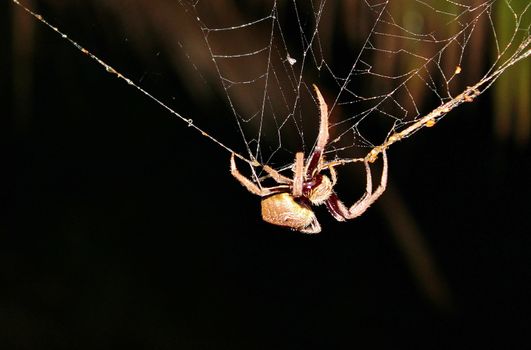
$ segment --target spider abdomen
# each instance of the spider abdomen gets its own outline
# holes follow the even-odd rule
[[[297,230],[303,230],[313,224],[316,220],[315,216],[312,210],[304,204],[296,202],[294,198],[288,193],[280,193],[264,198],[261,203],[263,220],[271,224],[293,228]]]

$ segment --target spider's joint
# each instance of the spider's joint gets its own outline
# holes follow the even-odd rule
[[[383,152],[386,148],[382,146],[376,146],[369,152],[365,158],[365,161],[367,161],[371,163],[374,163],[378,158],[379,153]],[[394,134],[389,138],[388,142],[391,143],[398,141],[400,138],[398,134]],[[392,138],[396,135],[397,136],[396,138]]]
[[[478,88],[472,87],[467,87],[467,91],[465,91],[464,96],[464,101],[467,102],[472,102],[474,99],[475,98],[481,94],[481,93]]]

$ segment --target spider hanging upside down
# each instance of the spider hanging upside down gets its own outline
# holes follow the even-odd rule
[[[231,173],[248,191],[263,198],[261,204],[263,220],[269,223],[290,228],[305,233],[319,233],[321,228],[310,205],[320,205],[324,203],[332,216],[339,221],[353,219],[363,214],[380,196],[385,190],[387,182],[388,163],[385,148],[383,152],[383,168],[379,187],[372,193],[372,179],[368,159],[364,161],[366,173],[366,189],[364,195],[354,204],[349,209],[341,202],[333,189],[337,181],[337,176],[333,166],[324,164],[324,158],[323,153],[329,139],[328,124],[328,108],[318,88],[314,85],[320,109],[320,124],[318,136],[315,148],[305,163],[303,151],[296,153],[293,169],[294,175],[292,180],[265,164],[263,168],[279,185],[272,187],[261,187],[240,173],[236,166],[234,152],[231,157]],[[329,171],[330,177],[320,172],[325,169]]]

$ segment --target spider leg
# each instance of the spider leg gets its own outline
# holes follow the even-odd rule
[[[313,177],[315,173],[319,171],[319,167],[322,159],[322,155],[325,147],[328,142],[329,136],[328,125],[328,107],[318,87],[314,84],[313,86],[319,103],[320,113],[320,122],[319,131],[315,148],[311,155],[309,156],[308,161],[306,167],[306,174],[309,178]]]
[[[263,168],[276,182],[283,184],[290,184],[292,183],[292,179],[289,178],[279,173],[279,172],[267,165],[264,165]]]
[[[324,202],[330,214],[338,221],[345,221],[345,217],[342,214],[349,211],[339,199],[336,193],[332,192],[331,196]],[[331,176],[332,188],[333,188],[337,182],[337,174],[333,166],[331,166],[328,168]]]
[[[318,172],[320,163],[321,161],[323,150],[321,149],[315,148],[311,155],[308,158],[308,160],[306,166],[306,171],[305,171],[307,178],[312,178]]]
[[[328,121],[328,107],[318,87],[314,84],[313,86],[316,93],[319,104],[320,112],[320,125],[319,132],[317,140],[316,148],[322,150],[326,145],[328,141],[329,135],[328,126],[329,128]]]
[[[262,188],[257,185],[252,181],[240,173],[236,166],[234,153],[232,153],[230,163],[230,170],[232,175],[250,192],[256,195],[263,197],[267,196],[274,193],[278,192],[278,190],[282,188],[282,186],[278,186],[266,188]]]
[[[294,168],[294,173],[293,184],[292,195],[296,198],[301,197],[303,193],[304,173],[304,154],[301,152],[296,153]]]
[[[372,181],[372,177],[370,167],[368,161],[364,162],[366,174],[366,189],[364,193],[361,198],[350,207],[351,209],[358,206],[369,197],[371,196],[372,192],[372,186],[373,188]]]
[[[338,197],[336,193],[332,193],[325,203],[328,210],[335,219],[339,221],[345,221],[350,215],[349,210]],[[357,207],[371,195],[372,191],[372,177],[368,161],[365,161],[366,181],[366,188],[364,193],[360,199],[355,203],[351,207],[351,209]],[[331,176],[333,186],[337,181],[337,175],[333,167],[330,167]]]
[[[332,193],[329,198],[325,201],[325,204],[328,210],[333,217],[338,221],[345,221],[346,219],[344,215],[348,213],[348,209],[346,207],[339,199],[337,195],[338,194]]]
[[[338,221],[342,221],[345,219],[353,219],[363,214],[381,195],[385,190],[387,185],[388,167],[388,162],[385,150],[383,150],[383,166],[380,184],[376,190],[372,193],[372,179],[368,162],[365,162],[367,183],[366,187],[366,191],[360,200],[359,200],[348,209],[338,198],[336,194],[332,194],[326,203],[327,207],[330,212]]]
[[[376,190],[372,193],[369,191],[366,196],[362,197],[362,199],[354,204],[348,211],[347,219],[352,219],[357,217],[364,213],[381,195],[385,190],[387,185],[388,167],[388,162],[386,153],[385,148],[382,153],[383,157],[383,164],[382,175],[380,180],[380,184]],[[367,182],[369,178],[367,175]],[[372,188],[372,182],[371,184],[371,190]]]
[[[332,183],[332,187],[334,187],[337,182],[337,174],[333,166],[331,166],[330,165],[329,170],[331,177]]]

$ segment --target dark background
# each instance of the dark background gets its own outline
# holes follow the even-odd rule
[[[1,104],[6,121],[2,197],[7,198],[0,235],[0,349],[103,349],[123,346],[153,349],[302,349],[314,345],[324,348],[498,348],[502,343],[508,348],[529,347],[531,259],[529,207],[530,147],[498,142],[493,135],[489,93],[453,111],[432,129],[425,129],[390,148],[390,185],[413,217],[447,291],[443,298],[430,298],[409,265],[403,246],[389,223],[385,198],[354,222],[336,223],[323,208],[315,209],[324,231],[312,237],[262,223],[258,199],[243,189],[229,174],[229,154],[187,127],[138,92],[112,76],[41,24],[37,22],[30,113],[22,117],[14,111],[12,35],[8,20],[2,21]],[[230,110],[215,103],[191,106],[184,90],[173,92],[183,110],[196,110],[232,121]],[[111,54],[112,59],[143,67],[135,53],[119,47]]]

